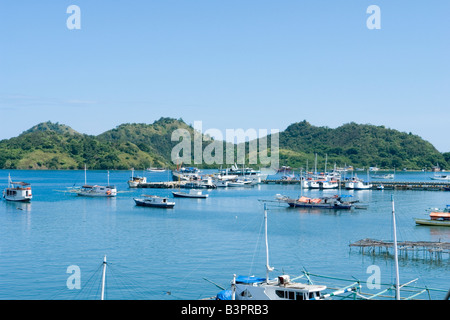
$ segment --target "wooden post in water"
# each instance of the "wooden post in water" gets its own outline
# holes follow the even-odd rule
[[[400,292],[399,271],[398,260],[397,241],[396,228],[395,213],[395,209],[393,195],[391,195],[392,207],[393,230],[394,246],[395,267],[396,277],[396,282],[395,286],[396,292],[396,300],[400,300]]]

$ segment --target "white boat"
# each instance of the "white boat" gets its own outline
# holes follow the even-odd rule
[[[264,174],[259,170],[255,170],[249,167],[240,169],[238,168],[237,164],[234,164],[231,168],[225,169],[221,169],[219,170],[219,174],[226,175],[238,176],[238,178],[244,178],[252,180],[252,181],[255,185],[260,183],[267,178],[268,174]]]
[[[233,275],[233,279],[231,283],[231,290],[223,290],[217,295],[216,299],[220,300],[224,299],[241,300],[322,300],[334,295],[355,290],[354,286],[326,295],[322,293],[328,288],[324,285],[317,285],[292,281],[289,275],[284,274],[272,279],[269,278],[269,274],[275,269],[269,265],[269,256],[267,230],[267,210],[265,204],[264,209],[266,263],[266,278],[251,276],[239,276]]]
[[[151,172],[164,172],[168,170],[164,168],[151,168],[153,167],[146,169]]]
[[[216,187],[228,187],[229,181],[227,180],[216,179],[212,181]]]
[[[78,188],[73,191],[75,193],[79,196],[90,197],[116,197],[117,195],[117,190],[115,186],[109,185],[109,170],[108,173],[108,185],[106,186],[94,185],[88,185],[87,183],[87,179],[86,172],[87,170],[85,165],[85,184],[80,188]]]
[[[175,206],[175,202],[171,202],[167,197],[161,197],[153,195],[143,195],[143,198],[135,198],[133,199],[135,202],[137,206],[151,207],[162,208],[172,208]]]
[[[356,182],[355,182],[353,186],[353,190],[367,190],[372,188],[374,186],[368,182],[358,181]]]
[[[211,177],[207,176],[207,177],[202,178],[199,180],[194,180],[187,182],[183,184],[183,188],[200,189],[212,189],[216,188],[216,186],[213,181]]]
[[[249,179],[238,179],[234,181],[229,181],[228,183],[228,187],[246,187],[253,186],[254,184],[253,180]]]
[[[183,181],[200,180],[201,178],[200,171],[198,168],[192,167],[182,167],[180,168],[172,171],[172,177],[173,181]]]
[[[135,188],[139,187],[139,185],[147,183],[147,178],[145,177],[134,176],[134,169],[132,169],[132,175],[129,181],[127,182],[130,188]]]
[[[202,191],[191,189],[188,193],[184,192],[172,192],[172,193],[174,197],[193,198],[206,198],[210,195],[206,194],[203,194]]]
[[[446,174],[441,174],[443,175],[435,175],[432,177],[431,178],[431,179],[436,180],[450,180],[450,175]]]
[[[32,192],[31,187],[29,183],[21,182],[13,182],[11,179],[10,175],[8,175],[8,186],[3,192],[3,198],[8,201],[24,202],[28,202],[31,201],[32,197]]]
[[[328,180],[320,182],[320,188],[323,189],[337,189],[339,187],[339,183],[340,182],[331,180]]]

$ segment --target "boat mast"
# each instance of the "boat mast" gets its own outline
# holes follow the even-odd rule
[[[101,300],[104,300],[105,282],[106,274],[106,263],[107,265],[106,258],[106,254],[104,257],[103,263],[102,280],[101,296]]]
[[[87,185],[87,170],[86,163],[84,169],[85,173],[84,171],[85,175],[85,185]]]
[[[265,230],[265,237],[266,255],[266,283],[270,282],[269,281],[269,272],[273,271],[274,268],[269,266],[269,252],[268,245],[267,226],[267,211],[266,204],[264,204],[264,212]]]
[[[393,228],[394,248],[395,267],[396,279],[395,287],[396,291],[396,300],[400,300],[400,292],[399,271],[398,258],[397,243],[396,226],[395,213],[394,200],[393,195],[391,195],[392,207],[392,212]]]

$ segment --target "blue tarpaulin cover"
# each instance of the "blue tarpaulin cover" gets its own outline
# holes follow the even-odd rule
[[[263,282],[267,279],[253,276],[238,276],[236,279],[236,283],[258,283]]]

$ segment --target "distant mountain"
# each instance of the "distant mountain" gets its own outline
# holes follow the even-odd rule
[[[174,167],[171,158],[172,148],[180,142],[171,140],[172,131],[185,128],[192,138],[195,130],[181,119],[162,118],[152,124],[136,123],[122,124],[97,136],[82,134],[63,124],[49,122],[41,123],[13,138],[0,141],[0,169],[82,169],[86,163],[88,169],[118,169],[127,170],[131,168],[142,169],[152,166]],[[280,154],[280,165],[287,165],[296,168],[305,168],[307,164],[312,168],[314,164],[314,156],[317,152],[319,161],[317,169],[322,170],[326,156],[329,169],[336,163],[338,166],[351,165],[358,167],[376,166],[388,169],[423,169],[438,164],[443,168],[450,168],[450,153],[440,153],[428,142],[416,135],[374,125],[349,123],[335,129],[314,126],[305,121],[292,124],[279,134]],[[200,167],[220,167],[220,163],[216,165],[197,164],[190,163]],[[208,142],[203,142],[203,148],[208,147]],[[270,146],[270,135],[268,145]]]

